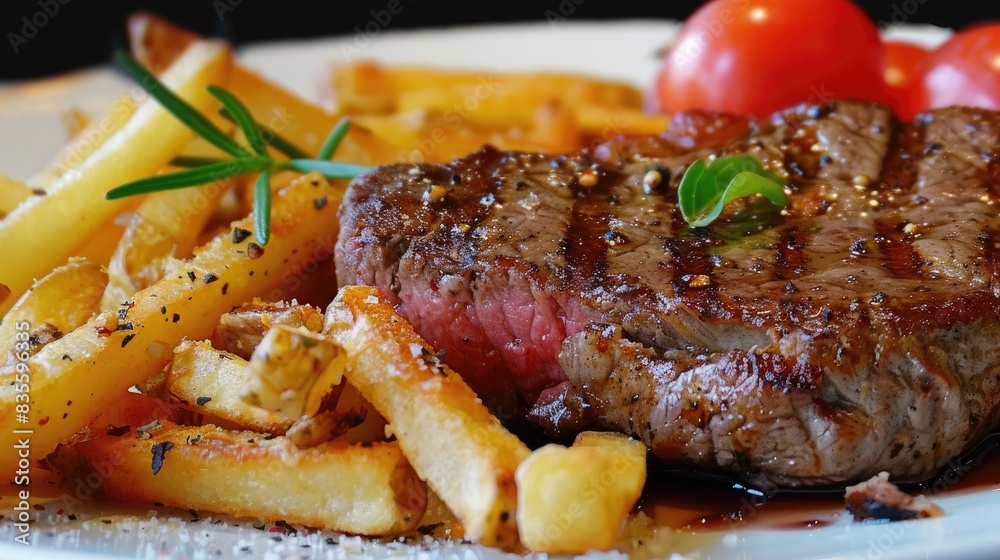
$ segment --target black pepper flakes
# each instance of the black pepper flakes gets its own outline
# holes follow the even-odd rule
[[[247,254],[249,258],[255,260],[261,257],[264,253],[264,248],[257,244],[251,241],[247,248]]]
[[[173,448],[174,444],[171,442],[163,442],[153,445],[151,449],[152,455],[152,460],[151,465],[153,474],[156,475],[162,468],[166,452]]]
[[[188,271],[189,272],[187,274],[189,278],[193,283],[196,279],[196,274],[192,271]]]
[[[121,348],[123,348],[136,336],[135,333],[130,333],[124,337],[121,344]]]
[[[275,522],[275,526],[285,529],[288,533],[293,535],[297,534],[297,530],[289,524],[284,520],[279,520]]]
[[[161,314],[165,315],[167,313],[167,309],[165,306],[161,306]]]
[[[128,434],[132,428],[128,424],[120,426],[116,426],[112,424],[109,424],[106,429],[106,435],[115,437],[119,437]]]
[[[222,295],[226,295],[228,291],[229,283],[225,283],[222,287],[221,291]]]
[[[121,323],[117,325],[116,330],[117,331],[130,330],[134,330],[134,328],[133,323],[129,322],[125,323]]]
[[[211,397],[203,396],[199,396],[201,397],[197,397],[196,402],[199,406],[203,406],[212,400],[212,398]]]
[[[319,210],[327,206],[328,202],[328,195],[323,195],[313,201],[313,202],[316,209]]]
[[[241,228],[237,227],[232,230],[232,240],[233,244],[239,244],[246,240],[250,236],[252,232],[248,230]]]
[[[180,315],[178,313],[174,313],[172,317],[172,321],[173,323],[177,323],[180,319]]]
[[[63,354],[61,358],[63,360],[67,360],[72,361],[72,358],[67,354]]]
[[[204,283],[206,284],[210,284],[218,280],[218,276],[212,273],[206,273],[204,277]]]

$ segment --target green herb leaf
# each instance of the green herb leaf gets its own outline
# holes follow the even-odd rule
[[[340,121],[329,134],[321,148],[316,159],[323,160],[330,160],[335,152],[337,148],[351,126],[351,122],[345,118]]]
[[[217,98],[234,118],[253,150],[259,155],[266,155],[267,153],[265,144],[261,138],[260,132],[252,116],[244,104],[238,100],[235,96],[223,88],[215,85],[209,85],[207,89],[211,94]]]
[[[252,155],[222,131],[192,106],[171,91],[164,85],[138,61],[128,53],[124,51],[117,51],[115,55],[116,59],[133,78],[155,99],[188,127],[208,141],[222,150],[236,157],[244,157]]]
[[[368,171],[370,167],[353,164],[325,161],[313,159],[297,159],[281,164],[281,167],[294,170],[302,173],[306,173],[312,171],[317,171],[329,179],[352,179],[357,176]]]
[[[270,174],[270,168],[263,170],[258,177],[255,184],[255,194],[253,208],[255,228],[255,237],[261,245],[265,245],[269,242],[270,232],[271,202]]]
[[[109,200],[153,192],[202,185],[224,178],[230,178],[253,172],[265,170],[270,166],[271,162],[268,158],[254,158],[242,158],[206,165],[183,171],[145,178],[116,187],[106,193],[105,198]]]
[[[703,227],[717,219],[726,204],[739,198],[756,194],[762,195],[775,205],[783,207],[788,204],[782,183],[764,169],[761,163],[755,157],[745,154],[720,157],[707,166],[702,160],[695,161],[687,170],[681,181],[678,193],[679,204],[683,217],[693,227]]]
[[[267,144],[290,159],[310,159],[309,154],[281,135],[276,131],[256,120],[255,123],[260,132],[261,139]],[[224,118],[235,123],[237,119],[224,107],[219,107],[219,114]]]
[[[177,167],[185,167],[190,168],[214,164],[226,161],[218,158],[214,158],[195,156],[185,156],[181,155],[176,157],[171,160],[170,165]]]

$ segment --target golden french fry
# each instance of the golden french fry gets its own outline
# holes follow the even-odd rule
[[[177,271],[137,294],[132,303],[115,313],[106,312],[44,348],[26,364],[31,381],[29,425],[22,425],[15,416],[18,388],[10,383],[23,368],[0,367],[0,447],[15,444],[13,429],[33,428],[32,453],[41,458],[82,427],[122,391],[156,374],[172,359],[172,350],[184,339],[207,339],[222,314],[258,295],[277,300],[294,297],[292,279],[306,274],[317,262],[331,259],[337,228],[336,210],[342,195],[342,185],[332,186],[320,176],[309,174],[277,193],[272,208],[272,232],[270,244],[262,248],[251,242],[252,236],[234,244],[232,235],[222,235],[200,249]],[[0,469],[16,469],[15,454],[1,454]],[[234,223],[232,227],[253,231],[252,217]],[[325,195],[330,204],[317,205],[314,200]],[[81,386],[89,390],[88,398],[80,398]],[[94,372],[100,372],[100,383],[94,383]]]
[[[552,553],[584,553],[590,550],[608,550],[613,546],[626,517],[640,497],[646,476],[646,445],[620,434],[585,432],[578,436],[572,447],[550,444],[537,449],[516,470],[518,494],[517,522],[522,543],[531,550]]]
[[[229,185],[227,180],[221,179],[205,186],[151,193],[140,204],[121,236],[108,267],[109,281],[101,306],[105,310],[117,309],[123,301],[131,299],[136,292],[153,284],[166,274],[173,259],[190,255],[203,228]]]
[[[582,132],[589,137],[605,141],[610,140],[620,135],[631,136],[654,135],[664,132],[670,125],[671,117],[667,115],[646,113],[639,110],[609,108],[596,105],[582,105],[574,108],[578,124]]]
[[[240,387],[246,380],[248,363],[238,356],[214,349],[208,342],[197,342],[185,340],[175,349],[173,358],[160,387],[165,398],[191,410],[224,420],[237,428],[272,434],[284,434],[292,423],[293,418],[245,403],[234,389]]]
[[[34,193],[33,189],[28,185],[14,179],[0,175],[0,220],[14,210],[18,205],[32,197]]]
[[[65,259],[81,239],[89,236],[128,204],[122,200],[104,200],[104,194],[114,186],[154,174],[171,160],[195,134],[153,99],[147,99],[130,119],[77,168],[59,178],[44,197],[35,197],[20,206],[0,222],[0,246],[4,247],[5,257],[0,263],[0,280],[18,297],[27,290],[33,278],[41,276]],[[214,105],[214,99],[205,88],[208,84],[225,84],[231,59],[230,49],[218,42],[200,42],[191,45],[163,76],[164,84],[203,112]],[[0,313],[7,311],[5,304],[0,304]]]
[[[420,107],[463,108],[469,112],[480,107],[479,103],[505,94],[521,98],[522,102],[533,103],[538,100],[561,99],[570,105],[589,103],[607,107],[641,109],[643,102],[642,92],[632,86],[578,75],[545,73],[497,73],[486,71],[461,71],[415,66],[384,66],[370,61],[332,66],[327,95],[337,111],[349,114],[383,114]]]
[[[0,363],[12,363],[16,361],[13,356],[15,345],[19,338],[24,338],[33,333],[49,332],[47,340],[34,336],[34,343],[24,347],[32,354],[40,350],[40,342],[48,342],[70,332],[88,321],[98,310],[98,304],[107,282],[107,273],[100,265],[85,259],[71,259],[67,264],[56,268],[46,276],[38,280],[12,307],[0,324]]]
[[[278,520],[357,534],[379,536],[400,534],[414,528],[422,517],[427,499],[425,488],[395,443],[376,443],[369,446],[349,446],[332,442],[303,450],[297,448],[285,437],[268,438],[256,432],[224,430],[215,426],[185,427],[160,419],[160,427],[146,431],[149,437],[137,437],[136,425],[126,424],[128,432],[108,430],[60,452],[54,462],[62,468],[64,480],[91,480],[95,473],[101,482],[98,491],[102,496],[135,503],[159,502],[171,506],[222,513],[230,515]]]
[[[528,448],[501,425],[458,374],[438,362],[430,348],[394,310],[377,289],[358,286],[344,287],[328,310],[324,331],[347,350],[346,377],[387,420],[404,453],[417,472],[441,498],[462,522],[467,538],[495,546],[515,548],[518,542],[515,520],[516,502],[514,472],[521,460],[528,455]]]

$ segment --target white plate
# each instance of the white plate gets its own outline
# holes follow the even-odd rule
[[[309,41],[277,43],[247,48],[239,54],[244,63],[310,99],[314,97],[316,81],[328,61],[366,58],[392,62],[420,63],[492,70],[552,70],[581,72],[631,82],[647,89],[659,63],[653,54],[668,42],[678,26],[672,22],[635,21],[609,23],[565,22],[406,32],[389,31]],[[272,539],[276,535],[250,528],[253,523],[213,524],[211,519],[192,523],[181,517],[150,522],[144,511],[133,517],[115,517],[113,524],[104,524],[100,513],[88,521],[69,522],[50,505],[38,517],[32,528],[32,547],[14,543],[15,530],[9,521],[0,522],[0,558],[147,558],[160,557],[373,558],[396,557],[501,558],[509,555],[461,543],[437,544],[426,551],[418,544],[374,543],[357,538],[341,538],[339,546],[327,545],[324,533]],[[994,558],[1000,549],[1000,492],[979,491],[934,499],[948,512],[946,518],[881,525],[858,525],[841,516],[832,526],[808,530],[725,530],[691,535],[662,529],[652,539],[645,535],[640,553],[649,557],[681,552],[683,557],[713,559],[854,558],[877,559],[914,558]],[[0,173],[26,179],[43,166],[65,140],[59,112],[74,106],[95,114],[130,84],[114,70],[99,68],[36,83],[0,85]],[[933,45],[945,38],[947,31],[932,27],[888,29],[887,34]],[[613,554],[591,557],[621,557]]]

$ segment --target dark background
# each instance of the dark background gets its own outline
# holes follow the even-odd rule
[[[150,9],[203,34],[222,36],[238,44],[286,38],[352,33],[356,26],[363,26],[372,19],[371,10],[384,10],[389,0],[366,2],[311,2],[243,0],[159,1],[93,0],[0,0],[0,26],[4,39],[0,47],[0,79],[38,77],[105,62],[115,47],[123,44],[125,18],[130,12],[142,8]],[[448,26],[487,22],[545,21],[547,10],[567,13],[572,9],[571,19],[684,18],[704,2],[697,0],[645,2],[641,5],[609,0],[503,0],[499,2],[463,2],[465,9],[455,10],[420,0],[400,0],[407,8],[392,19],[389,29]],[[885,22],[906,18],[910,23],[929,23],[949,27],[960,27],[986,19],[1000,19],[1000,1],[926,0],[856,0],[876,21]],[[22,18],[46,22],[28,39]],[[11,32],[27,38],[13,52]],[[36,15],[46,8],[55,15]],[[807,4],[812,0],[788,0]]]

